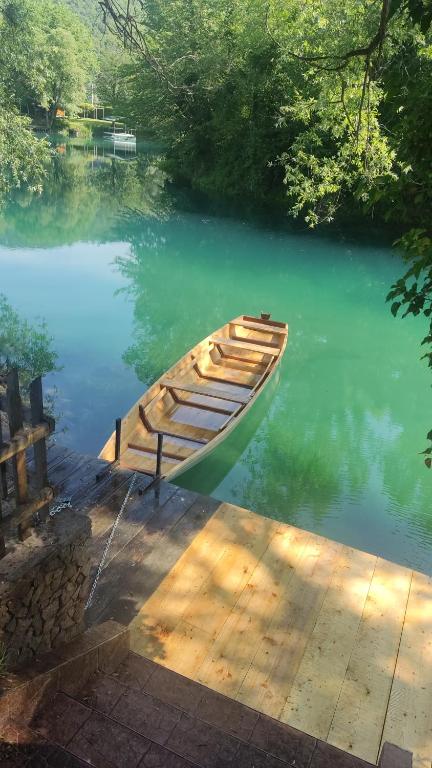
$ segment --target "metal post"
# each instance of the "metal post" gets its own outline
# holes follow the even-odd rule
[[[121,418],[117,418],[115,424],[115,461],[118,461],[120,457],[121,441],[121,425],[122,421]]]
[[[157,438],[157,451],[156,472],[156,476],[157,478],[161,476],[162,451],[163,447],[163,435],[162,433],[158,433]]]

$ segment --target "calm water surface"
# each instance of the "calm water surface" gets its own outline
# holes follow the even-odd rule
[[[431,382],[420,358],[421,321],[394,321],[384,301],[388,287],[403,267],[387,247],[313,234],[296,234],[201,212],[182,212],[163,188],[163,179],[154,162],[155,148],[144,147],[135,161],[130,154],[114,158],[109,147],[59,144],[44,194],[40,197],[21,196],[0,215],[0,289],[28,319],[43,314],[53,334],[63,370],[49,378],[49,385],[57,387],[63,442],[80,451],[96,454],[112,429],[114,418],[125,413],[141,392],[198,340],[235,315],[265,311],[290,324],[290,342],[278,375],[239,427],[214,454],[180,479],[181,484],[425,571],[432,572],[432,479],[418,455],[425,443]]]

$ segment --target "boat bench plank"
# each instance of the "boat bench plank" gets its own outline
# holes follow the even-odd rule
[[[271,355],[274,357],[278,357],[280,353],[280,349],[242,341],[228,338],[218,337],[212,337],[211,342],[217,345],[221,345],[237,349],[238,350],[242,350]]]
[[[287,328],[280,328],[262,323],[253,322],[244,320],[240,318],[230,322],[230,325],[235,326],[240,326],[245,328],[249,330],[254,330],[267,333],[285,335],[288,333]]]
[[[169,442],[165,440],[163,444],[162,456],[165,457],[178,460],[183,460],[190,457],[195,453],[196,449]],[[155,440],[152,445],[151,443],[134,440],[128,443],[128,448],[145,453],[153,455],[157,455],[157,444]]]
[[[250,398],[249,393],[241,394],[235,394],[229,393],[217,388],[207,386],[184,382],[180,379],[164,379],[162,385],[167,388],[172,388],[199,395],[204,395],[210,397],[242,404],[246,403]]]

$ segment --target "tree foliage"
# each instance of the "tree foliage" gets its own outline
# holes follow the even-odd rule
[[[392,287],[393,313],[431,315],[432,277],[432,233],[430,229],[432,194],[432,63],[432,4],[427,0],[266,0],[136,0],[125,5],[119,0],[101,0],[111,29],[122,40],[135,59],[129,73],[131,104],[137,118],[163,131],[169,143],[168,167],[172,174],[193,186],[217,194],[254,197],[282,201],[292,216],[302,216],[311,227],[337,218],[359,216],[389,223],[400,234],[399,243],[410,262],[408,274]],[[432,344],[432,327],[424,343]],[[432,354],[426,354],[432,368]]]
[[[5,296],[0,293],[0,370],[7,370],[11,367],[18,367],[22,384],[27,385],[36,377],[58,369],[58,357],[52,346],[52,339],[47,330],[45,322],[41,320],[32,325],[26,320],[21,318],[7,300]]]
[[[21,111],[31,113],[39,106],[46,111],[49,126],[51,125],[57,108],[61,107],[73,112],[81,101],[85,100],[87,85],[95,63],[92,38],[88,29],[67,6],[48,0],[0,0],[0,32],[2,43],[0,51],[0,74],[6,94]]]

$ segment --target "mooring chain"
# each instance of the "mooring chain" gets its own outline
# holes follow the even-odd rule
[[[64,509],[73,507],[71,502],[73,498],[69,497],[60,501],[57,505],[57,506],[50,510],[49,515],[49,517],[54,517],[56,514]]]
[[[87,609],[91,604],[104,564],[117,527],[132,492],[137,476],[137,472],[135,472],[132,477],[129,487],[119,512],[113,526],[101,559],[85,608]]]

